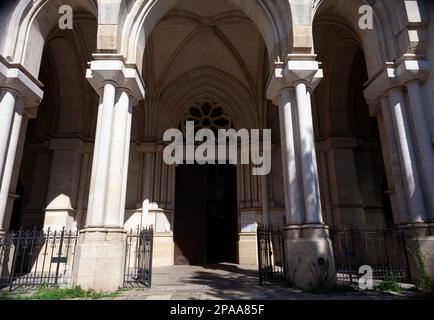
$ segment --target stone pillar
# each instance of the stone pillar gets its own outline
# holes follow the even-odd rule
[[[287,265],[287,280],[296,287],[308,289],[325,289],[333,287],[336,279],[333,253],[328,228],[323,222],[321,207],[312,115],[310,94],[317,85],[322,77],[322,71],[315,59],[316,55],[289,55],[285,63],[277,63],[274,76],[270,82],[267,94],[269,99],[279,106],[281,132],[283,168],[285,196],[286,226],[284,230],[286,259]]]
[[[5,163],[3,167],[2,174],[0,198],[0,211],[5,217],[7,204],[9,196],[11,182],[15,158],[17,151],[19,136],[23,117],[23,113],[24,109],[22,101],[18,101],[13,109],[15,109],[12,121],[9,135],[9,139],[6,157],[5,158]],[[4,221],[0,221],[0,223],[4,228],[8,228],[2,225]]]
[[[282,155],[282,166],[283,172],[286,222],[291,225],[298,225],[302,224],[305,217],[305,213],[303,205],[303,195],[299,187],[302,184],[298,168],[296,167],[300,167],[300,162],[297,158],[296,153],[296,142],[294,138],[294,127],[293,114],[296,110],[296,101],[293,89],[285,87],[280,91],[279,115]]]
[[[300,147],[301,167],[303,183],[305,212],[306,215],[305,224],[323,224],[321,208],[318,173],[316,155],[314,136],[312,112],[310,94],[307,90],[306,81],[304,78],[295,82],[296,90],[298,125],[299,129],[298,134],[298,138],[300,142]]]
[[[394,132],[389,100],[387,96],[381,97],[380,108],[377,112],[370,112],[375,114],[378,120],[383,152],[385,161],[386,161],[385,166],[388,173],[388,179],[389,189],[392,189],[390,196],[391,198],[393,213],[395,224],[400,224],[408,222],[408,208],[401,173],[401,168],[395,135]]]
[[[407,240],[406,244],[411,252],[409,261],[411,274],[413,281],[419,281],[424,275],[428,276],[431,281],[432,288],[434,288],[434,235],[433,231],[434,217],[434,192],[433,188],[434,168],[434,159],[433,148],[428,122],[427,110],[431,107],[427,96],[425,98],[420,86],[428,77],[432,71],[432,63],[426,58],[421,57],[416,61],[412,55],[404,56],[396,62],[395,77],[407,92],[406,99],[408,102],[408,119],[415,144],[414,148],[418,150],[415,156],[417,163],[420,176],[416,183],[420,184],[421,192],[425,207],[425,216],[420,217],[422,221],[413,221],[419,218],[419,214],[412,214],[412,219],[409,224],[403,227],[407,236]],[[422,267],[425,271],[425,275],[421,274]]]
[[[43,93],[40,88],[42,85],[35,79],[20,65],[10,64],[7,60],[0,56],[0,232],[9,227],[5,225],[5,217],[8,200],[15,161],[24,113],[27,113],[33,117],[36,113],[36,109],[42,99]]]
[[[386,64],[385,71],[377,75],[377,77],[371,80],[365,92],[365,96],[371,106],[381,103],[381,117],[387,137],[387,147],[393,166],[393,185],[398,195],[403,194],[397,205],[401,210],[400,214],[395,214],[396,222],[406,234],[406,247],[409,251],[408,258],[412,278],[415,282],[420,279],[421,275],[419,271],[422,263],[429,277],[434,280],[434,237],[429,223],[433,223],[433,199],[432,180],[434,169],[434,158],[427,121],[425,114],[424,97],[420,86],[427,78],[431,72],[431,62],[421,56],[419,61],[412,55],[405,55],[395,62]]]
[[[5,227],[10,226],[14,205],[15,200],[21,196],[16,194],[20,171],[26,135],[29,117],[33,116],[25,113],[24,112],[23,118],[21,124],[21,128],[19,136],[17,150],[12,170],[12,175],[10,183],[9,194],[7,202],[3,224]]]
[[[412,80],[406,84],[409,99],[410,119],[415,132],[416,143],[419,151],[421,168],[423,173],[422,178],[425,187],[427,198],[427,209],[428,207],[427,218],[432,222],[434,222],[434,189],[432,186],[434,179],[434,157],[433,148],[430,131],[428,127],[427,120],[428,116],[426,115],[419,80]]]
[[[261,193],[262,211],[262,215],[263,217],[262,222],[265,226],[270,224],[269,204],[268,183],[268,176],[264,175],[262,176],[261,177],[261,183],[260,181],[261,187]]]
[[[150,206],[151,202],[152,191],[153,177],[153,152],[145,152],[143,157],[144,161],[143,175],[142,182],[143,186],[142,193],[142,209],[141,226],[145,226],[152,225],[149,215]]]
[[[125,211],[126,187],[128,168],[132,111],[132,106],[144,98],[144,85],[135,66],[127,65],[122,56],[107,54],[93,54],[94,60],[87,71],[86,77],[100,96],[97,129],[95,141],[86,225],[80,233],[75,255],[73,270],[73,282],[85,289],[92,289],[100,291],[113,291],[122,286],[124,270],[126,235],[123,224]]]
[[[85,214],[87,193],[86,193],[88,186],[88,176],[90,168],[90,154],[85,151],[82,155],[80,175],[78,190],[76,209],[75,224],[75,229],[80,229],[83,225],[83,218]]]
[[[12,125],[14,117],[15,106],[16,102],[16,91],[9,89],[2,89],[0,93],[0,156],[0,177],[2,177],[8,151],[9,139],[11,132]]]
[[[410,221],[414,223],[420,223],[425,221],[426,217],[426,210],[423,198],[422,189],[418,170],[417,161],[412,138],[410,134],[410,127],[405,100],[402,88],[398,87],[389,91],[389,99],[392,119],[397,139],[397,146],[398,146],[403,180],[404,184],[405,194],[407,199],[410,216]]]

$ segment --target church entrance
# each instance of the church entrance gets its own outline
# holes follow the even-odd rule
[[[236,203],[236,182],[235,167],[231,165],[183,165],[176,168],[176,190],[174,231],[175,253],[175,265],[204,265],[224,262],[237,263],[237,226]]]

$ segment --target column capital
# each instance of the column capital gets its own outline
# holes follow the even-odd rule
[[[296,83],[304,82],[310,91],[313,91],[319,84],[323,77],[323,71],[320,67],[321,63],[316,60],[317,55],[311,54],[289,54],[284,62],[276,61],[274,70],[267,89],[267,98],[277,104],[277,100],[282,89],[292,89],[298,84]]]
[[[426,56],[420,56],[412,54],[404,54],[396,63],[396,76],[398,80],[402,85],[406,85],[410,82],[416,81],[423,82],[427,80],[430,74],[431,70],[431,63]]]
[[[126,90],[137,103],[145,98],[145,86],[142,78],[135,64],[126,63],[123,55],[117,54],[93,54],[93,61],[89,62],[89,67],[86,72],[86,78],[94,89],[100,94],[106,83],[114,83],[117,88]]]
[[[412,54],[406,54],[394,62],[387,62],[384,68],[366,83],[367,87],[364,92],[365,98],[369,104],[379,103],[381,97],[391,90],[397,87],[403,87],[414,81],[424,82],[428,77],[431,71],[431,62],[424,56],[420,56]]]
[[[24,104],[26,114],[31,118],[36,117],[37,109],[43,97],[42,83],[40,83],[38,79],[34,78],[22,65],[9,62],[7,59],[0,55],[0,89],[5,89],[10,90],[16,93],[18,97],[22,99]]]

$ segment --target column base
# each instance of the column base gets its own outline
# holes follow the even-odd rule
[[[125,264],[126,236],[126,231],[122,228],[110,228],[106,227],[96,228],[89,227],[80,231],[76,248],[73,269],[73,284],[80,287],[85,290],[91,289],[97,291],[113,292],[123,287],[123,280]]]
[[[285,246],[286,264],[286,279],[292,285],[298,288],[312,290],[328,290],[333,288],[336,284],[336,275],[332,244],[329,235],[329,231],[327,226],[321,224],[315,225],[288,225],[283,230]]]
[[[162,234],[155,234],[154,239],[153,246],[153,257],[152,266],[159,267],[170,266],[174,265],[174,244],[173,237],[171,233],[166,233]]]
[[[401,226],[401,230],[403,230],[405,236],[406,248],[408,251],[408,259],[411,281],[424,289],[429,289],[430,286],[433,291],[434,289],[434,224],[412,224]]]
[[[11,246],[7,245],[5,247],[1,248],[0,253],[0,279],[8,279],[10,275],[12,269],[13,255],[13,249],[11,249]],[[3,229],[0,229],[0,243],[4,242],[3,238],[7,235],[7,230]]]
[[[238,248],[239,260],[239,264],[249,266],[258,266],[257,241],[257,237],[256,233],[240,233],[239,236]]]

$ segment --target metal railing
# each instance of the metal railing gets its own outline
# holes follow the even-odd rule
[[[7,287],[11,290],[21,287],[35,287],[40,285],[55,286],[62,286],[70,284],[72,277],[72,266],[77,238],[77,231],[53,231],[49,229],[45,231],[39,231],[35,229],[31,231],[20,230],[16,232],[7,230],[4,234],[0,234],[0,289]]]
[[[360,266],[368,266],[373,269],[373,280],[383,280],[393,274],[396,280],[403,282],[410,282],[410,276],[408,258],[404,233],[396,228],[373,229],[341,229],[331,228],[330,236],[333,244],[334,256],[338,282],[343,282],[353,284],[357,284],[360,277],[359,270]]]
[[[337,282],[357,285],[360,278],[359,269],[363,266],[369,266],[373,272],[373,280],[384,280],[392,275],[398,282],[411,283],[409,264],[409,252],[406,245],[405,234],[397,228],[367,228],[363,229],[339,228],[333,227],[330,231],[330,236],[332,241],[337,279]],[[285,278],[286,259],[283,235],[281,229],[277,227],[259,225],[257,229],[259,283],[262,285],[265,281],[281,280]]]
[[[153,244],[154,231],[152,225],[151,227],[142,229],[138,228],[136,230],[132,230],[127,234],[125,259],[124,280],[124,288],[150,288],[152,283],[152,266]]]
[[[285,278],[285,257],[283,235],[279,227],[258,225],[257,230],[257,243],[259,280],[259,284],[262,285],[266,281],[281,280]]]

